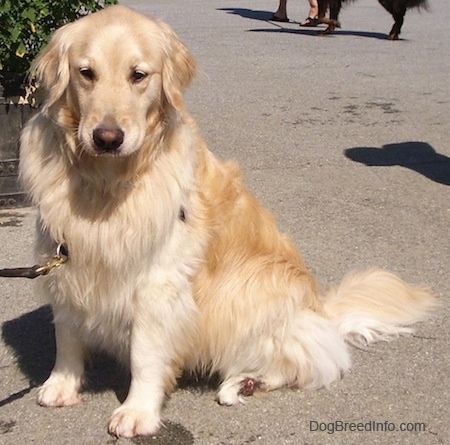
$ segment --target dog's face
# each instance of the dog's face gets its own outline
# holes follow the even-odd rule
[[[63,27],[57,31],[36,62],[35,68],[41,81],[49,91],[46,108],[56,119],[60,125],[76,134],[77,139],[76,148],[79,152],[94,156],[107,155],[126,157],[137,151],[143,146],[145,138],[175,111],[183,106],[182,93],[194,74],[194,63],[186,48],[167,25],[141,15],[121,6],[113,6]]]

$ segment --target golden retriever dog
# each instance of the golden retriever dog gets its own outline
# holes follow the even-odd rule
[[[53,371],[38,393],[37,401],[41,406],[64,406],[79,403],[84,377],[84,363],[90,350],[105,350],[130,366],[131,384],[125,402],[112,413],[108,427],[111,434],[122,437],[155,434],[161,424],[161,411],[165,396],[169,394],[182,370],[220,376],[221,382],[217,397],[219,404],[236,405],[255,391],[268,391],[285,386],[316,389],[331,384],[351,366],[346,340],[356,336],[370,342],[411,331],[408,325],[422,319],[435,305],[435,296],[424,287],[408,285],[392,273],[377,269],[348,274],[340,285],[321,297],[314,280],[288,236],[279,233],[273,218],[245,188],[236,164],[219,161],[206,147],[192,118],[184,110],[183,93],[194,75],[195,65],[189,51],[167,25],[122,6],[113,6],[60,28],[38,58],[34,67],[42,86],[48,90],[48,97],[40,113],[25,126],[21,141],[21,178],[39,212],[37,255],[48,260],[59,243],[66,245],[69,261],[41,279],[42,291],[53,307],[57,354]]]

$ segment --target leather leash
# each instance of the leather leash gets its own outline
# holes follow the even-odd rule
[[[36,265],[29,267],[0,269],[0,277],[17,278],[26,278],[33,279],[39,276],[47,275],[53,269],[60,266],[65,263],[68,259],[68,251],[65,245],[59,244],[56,249],[56,253],[43,265]]]

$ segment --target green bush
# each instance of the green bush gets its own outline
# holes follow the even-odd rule
[[[9,72],[16,73],[24,77],[28,70],[31,63],[43,46],[47,43],[52,32],[59,27],[84,15],[102,8],[110,4],[117,3],[117,0],[89,0],[85,1],[77,0],[64,0],[60,1],[50,0],[0,0],[0,75]]]

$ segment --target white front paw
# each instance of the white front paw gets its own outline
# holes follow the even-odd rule
[[[127,407],[123,405],[114,411],[110,420],[108,428],[110,434],[119,437],[131,438],[137,436],[153,435],[157,433],[161,424],[160,416],[152,412],[137,408]]]
[[[55,407],[70,406],[82,402],[79,393],[81,386],[81,382],[75,379],[52,375],[49,378],[38,391],[37,403],[42,406]]]

